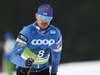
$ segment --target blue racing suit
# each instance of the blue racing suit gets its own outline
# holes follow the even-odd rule
[[[60,57],[62,48],[62,38],[60,30],[52,25],[49,25],[48,28],[43,30],[42,28],[41,30],[37,24],[37,22],[34,22],[34,23],[24,27],[23,28],[19,33],[17,38],[16,41],[16,42],[11,55],[10,58],[11,62],[15,64],[16,64],[16,68],[17,70],[19,66],[24,68],[28,68],[25,65],[27,58],[33,58],[33,60],[35,56],[36,58],[33,63],[32,68],[41,68],[45,66],[47,66],[41,70],[38,71],[38,72],[43,70],[47,68],[48,68],[49,64],[50,65],[48,61],[49,61],[50,51],[52,55],[52,61],[51,66],[52,64],[51,71],[53,72],[58,70],[58,66],[60,61]]]

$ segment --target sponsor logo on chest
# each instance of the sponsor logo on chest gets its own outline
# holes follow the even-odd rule
[[[47,40],[49,39],[42,39],[44,40],[40,39],[33,39],[31,42],[32,45],[46,45],[50,46],[54,44],[55,42],[55,40],[53,39]]]

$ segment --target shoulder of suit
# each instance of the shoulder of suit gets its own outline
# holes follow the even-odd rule
[[[59,35],[60,31],[57,27],[56,27],[52,25],[50,25],[50,33],[53,34],[57,34],[58,33]]]
[[[30,24],[26,26],[28,30],[29,29],[31,32],[35,29],[33,25],[33,24]]]
[[[50,25],[50,30],[53,30],[60,31],[58,28],[52,25]]]

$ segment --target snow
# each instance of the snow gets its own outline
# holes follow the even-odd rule
[[[59,65],[59,70],[58,68],[59,72],[58,70],[58,75],[100,75],[100,61],[89,61],[87,62],[77,62],[67,63]]]

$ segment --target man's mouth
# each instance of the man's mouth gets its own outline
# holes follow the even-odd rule
[[[46,26],[48,24],[46,23],[42,23],[43,26]]]

